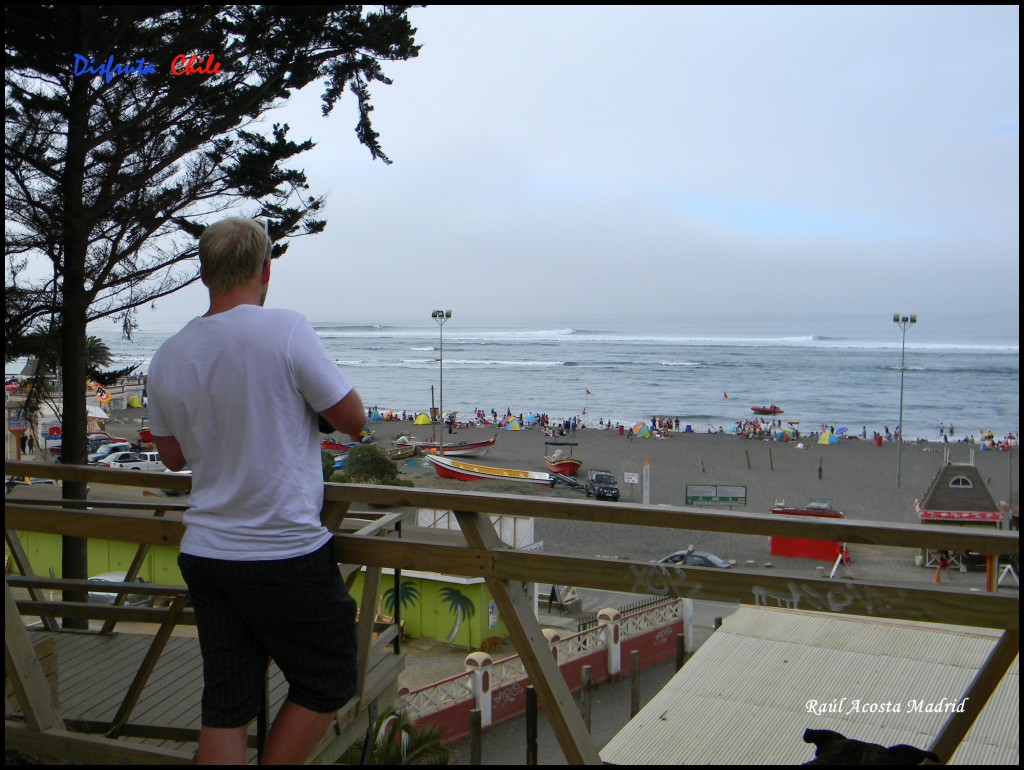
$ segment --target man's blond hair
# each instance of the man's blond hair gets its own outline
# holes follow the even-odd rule
[[[225,292],[252,279],[271,255],[271,243],[262,222],[253,219],[232,217],[220,221],[206,228],[200,237],[199,248],[200,263],[204,281],[211,290]]]

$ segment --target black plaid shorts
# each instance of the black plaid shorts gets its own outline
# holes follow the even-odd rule
[[[189,591],[197,622],[204,669],[204,690],[202,698],[202,725],[230,729],[248,724],[259,711],[269,657],[276,662],[289,684],[288,699],[307,709],[324,714],[338,710],[354,694],[356,679],[355,601],[349,595],[332,556],[331,541],[308,555],[280,560],[239,562],[180,554],[178,562]]]

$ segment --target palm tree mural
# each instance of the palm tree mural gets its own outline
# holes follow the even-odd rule
[[[445,586],[440,589],[441,600],[455,616],[454,625],[447,638],[448,644],[452,643],[459,631],[463,618],[471,618],[475,613],[475,609],[471,600],[457,589]]]
[[[418,589],[414,583],[408,582],[400,582],[399,587],[399,600],[403,610],[412,606],[420,599]],[[382,598],[383,606],[386,614],[394,616],[395,612],[396,603],[395,596],[395,589],[392,587],[384,591]]]

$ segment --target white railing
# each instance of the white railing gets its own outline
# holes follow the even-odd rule
[[[471,674],[468,672],[455,675],[412,691],[400,692],[400,696],[405,700],[406,706],[404,710],[414,719],[474,697],[471,685]]]
[[[505,685],[527,678],[528,675],[519,655],[517,654],[494,662],[491,670],[492,680],[492,687],[496,689]]]
[[[474,697],[471,681],[472,674],[468,671],[401,694],[405,702],[405,710],[413,721],[425,715]],[[666,628],[682,617],[681,600],[671,599],[650,606],[624,616],[620,620],[621,638],[625,639],[643,634],[659,628]],[[557,652],[557,660],[561,663],[605,648],[605,623],[554,642],[553,646]],[[491,667],[491,692],[529,677],[518,654],[495,661]]]
[[[553,646],[557,652],[557,661],[563,662],[573,658],[589,654],[605,647],[604,640],[604,623],[594,627],[558,640]]]
[[[652,606],[639,611],[622,616],[621,623],[621,631],[623,638],[630,638],[673,623],[682,618],[682,605],[680,600],[672,599]]]

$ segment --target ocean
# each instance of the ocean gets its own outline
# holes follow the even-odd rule
[[[797,421],[805,433],[826,425],[855,433],[894,430],[899,422],[902,333],[891,317],[839,312],[823,317],[802,317],[799,313],[723,312],[719,318],[678,312],[671,318],[648,318],[561,323],[535,322],[484,323],[455,315],[441,329],[426,311],[421,320],[353,322],[312,321],[331,356],[355,383],[367,407],[416,413],[441,404],[441,351],[443,332],[443,409],[469,420],[477,409],[516,414],[545,413],[558,420],[578,416],[592,427],[602,421],[629,426],[656,416],[674,418],[698,431],[729,429],[737,420],[752,418],[751,406],[777,404],[785,411],[779,419]],[[923,317],[906,332],[904,409],[905,437],[938,440],[953,427],[953,440],[991,430],[999,437],[1019,431],[1019,344],[1017,323],[967,312]],[[158,345],[183,324],[147,324],[144,316],[132,342],[121,339],[116,329],[101,323],[89,329],[110,345],[117,367],[137,362],[143,372]]]

